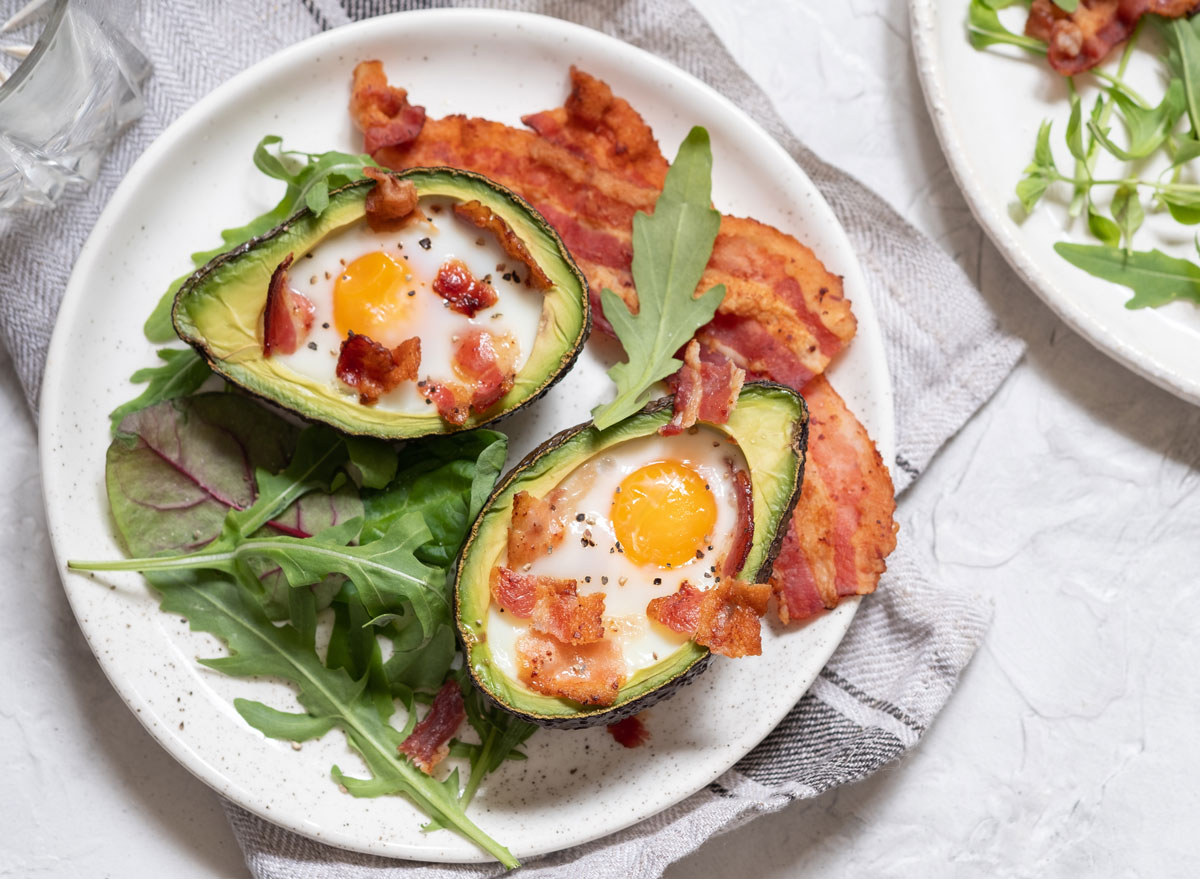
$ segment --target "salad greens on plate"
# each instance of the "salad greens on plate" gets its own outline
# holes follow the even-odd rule
[[[1086,100],[1074,78],[1067,78],[1070,113],[1059,141],[1071,158],[1061,165],[1056,161],[1051,121],[1041,123],[1031,161],[1014,190],[1024,212],[1032,212],[1054,184],[1066,184],[1071,194],[1068,210],[1070,218],[1084,217],[1094,244],[1058,242],[1053,249],[1073,265],[1097,277],[1129,288],[1133,294],[1126,304],[1128,308],[1157,307],[1179,299],[1200,303],[1200,263],[1154,250],[1134,250],[1134,240],[1149,213],[1166,213],[1184,228],[1200,225],[1200,183],[1189,171],[1192,160],[1200,156],[1200,17],[1163,20],[1150,16],[1167,50],[1162,59],[1162,91],[1154,97],[1141,94],[1125,80],[1126,70],[1146,26],[1143,18],[1126,44],[1114,71],[1096,68],[1089,72],[1096,85],[1095,100]],[[1029,0],[970,0],[967,28],[971,45],[980,50],[999,45],[1012,45],[1034,54],[1046,54],[1045,42],[1009,30],[1002,22],[998,11],[1016,5],[1028,6]],[[1097,164],[1102,157],[1116,172],[1098,173]],[[1073,12],[1078,2],[1054,1],[1064,11]]]

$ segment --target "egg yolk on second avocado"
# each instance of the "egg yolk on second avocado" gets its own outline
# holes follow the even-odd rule
[[[370,338],[388,347],[393,347],[412,335],[409,317],[413,301],[407,292],[413,288],[410,268],[404,260],[376,250],[357,258],[344,268],[335,281],[333,295],[333,316],[336,329],[343,338],[352,331]]]
[[[644,466],[624,477],[613,500],[611,515],[615,533],[627,557],[638,564],[674,567],[695,559],[697,551],[704,548],[706,538],[711,534],[717,518],[716,500],[702,476],[689,466],[675,461],[659,461]]]

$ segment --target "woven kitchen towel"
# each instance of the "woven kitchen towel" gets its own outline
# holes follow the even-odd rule
[[[661,814],[607,839],[529,862],[523,875],[550,875],[566,862],[593,877],[652,877],[712,836],[805,797],[863,778],[912,747],[941,708],[984,633],[988,611],[977,601],[925,579],[910,548],[919,535],[905,534],[877,593],[864,602],[847,636],[812,688],[768,738],[715,783]],[[731,98],[779,140],[824,193],[857,249],[882,321],[896,397],[898,448],[893,474],[899,492],[918,476],[937,450],[993,392],[1018,359],[1024,346],[1001,330],[981,297],[954,262],[871,191],[806,150],[780,120],[764,94],[734,62],[700,15],[683,0],[501,0],[487,5],[554,15],[595,28],[666,58]],[[254,0],[230,5],[216,0],[182,0],[173,4],[145,3],[144,43],[156,69],[147,91],[148,112],[110,154],[98,183],[85,193],[72,195],[57,210],[0,222],[0,313],[4,338],[33,406],[53,320],[73,260],[117,182],[148,143],[197,98],[250,63],[318,31],[384,12],[451,4],[338,0]],[[417,865],[343,852],[291,834],[230,805],[227,810],[253,872],[261,877],[489,876],[498,867]]]

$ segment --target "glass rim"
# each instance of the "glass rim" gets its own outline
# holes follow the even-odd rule
[[[0,84],[0,105],[26,79],[31,75],[41,57],[48,51],[48,46],[57,34],[69,4],[68,0],[53,0],[53,8],[42,31],[29,54],[19,65],[6,81]]]

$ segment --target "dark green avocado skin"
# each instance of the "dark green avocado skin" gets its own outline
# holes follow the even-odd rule
[[[464,624],[464,597],[470,585],[464,577],[468,560],[488,511],[497,501],[511,494],[525,472],[593,426],[588,422],[565,430],[553,436],[528,455],[501,480],[475,522],[457,568],[454,595],[457,633],[472,681],[491,704],[530,723],[548,728],[570,730],[612,724],[641,712],[673,696],[710,666],[713,654],[701,647],[700,655],[667,680],[644,693],[610,707],[577,705],[577,710],[566,714],[549,715],[519,704],[511,704],[498,696],[481,677],[471,658],[472,637]],[[772,394],[796,404],[797,416],[778,434],[782,461],[794,461],[794,468],[782,467],[767,474],[751,472],[751,479],[779,479],[779,503],[773,506],[773,525],[764,536],[764,549],[752,572],[743,569],[743,579],[761,583],[770,578],[774,561],[780,551],[788,523],[801,492],[808,437],[808,414],[803,399],[790,388],[770,382],[750,382],[743,388],[743,394],[762,396]],[[649,417],[657,424],[667,422],[673,410],[673,396],[650,402],[641,412],[622,422]],[[759,543],[760,510],[756,509],[754,515],[756,525],[755,544]]]

